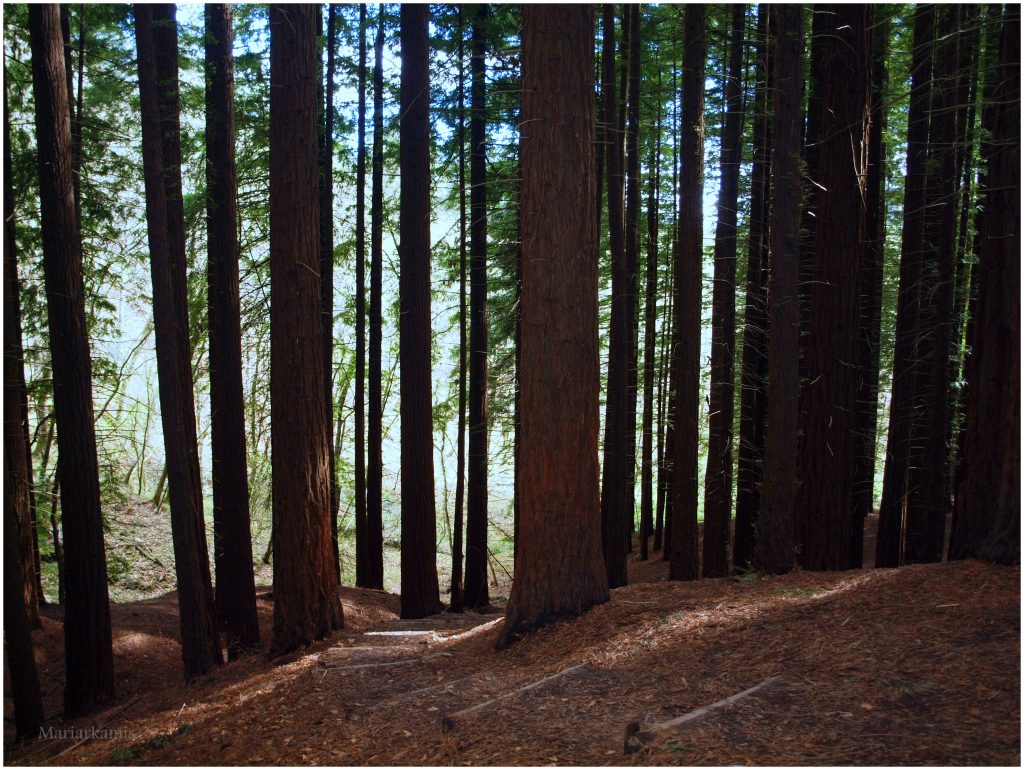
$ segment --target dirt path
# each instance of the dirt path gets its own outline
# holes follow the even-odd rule
[[[118,609],[119,677],[135,669],[135,689],[122,686],[118,696],[130,706],[110,719],[108,727],[124,731],[123,737],[88,741],[56,760],[72,764],[342,764],[346,765],[629,764],[1020,764],[1020,570],[966,562],[888,570],[792,574],[778,578],[637,583],[613,592],[611,603],[534,633],[503,653],[493,650],[501,622],[498,615],[437,616],[423,621],[398,621],[393,596],[344,588],[348,630],[281,666],[258,655],[244,659],[189,687],[168,672],[180,667],[176,641],[159,636],[153,608]],[[680,733],[661,736],[634,754],[623,754],[625,725],[661,723],[736,694],[774,675],[785,683],[720,709]],[[14,764],[43,763],[72,743],[44,741],[6,759]],[[126,638],[145,633],[122,625],[134,618],[164,641],[129,649]],[[633,576],[659,580],[658,564],[639,565]],[[454,729],[442,731],[442,716],[456,714]],[[162,686],[152,687],[153,671],[162,671]]]

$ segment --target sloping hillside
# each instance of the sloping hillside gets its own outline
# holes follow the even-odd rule
[[[904,568],[673,583],[662,580],[663,562],[633,563],[634,579],[647,580],[613,592],[610,604],[538,631],[502,653],[494,650],[501,616],[441,616],[425,621],[398,621],[396,597],[378,592],[343,589],[348,631],[283,662],[252,655],[191,686],[181,685],[174,596],[114,607],[119,690],[117,707],[71,726],[87,732],[36,743],[6,758],[14,764],[368,764],[372,765],[497,764],[663,765],[722,764],[1020,764],[1020,571],[971,561]],[[679,727],[655,735],[635,753],[623,753],[624,733],[632,721],[648,728],[736,694],[773,677],[768,687]],[[49,714],[60,711],[60,623],[50,618],[38,638]],[[272,604],[265,593],[259,602],[266,627]],[[86,738],[93,725],[105,732]]]

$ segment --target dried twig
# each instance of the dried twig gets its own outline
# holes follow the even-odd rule
[[[649,726],[645,729],[641,730],[639,722],[633,722],[627,725],[624,744],[624,754],[636,753],[641,747],[659,734],[667,731],[684,729],[696,723],[714,711],[719,710],[782,680],[778,677],[773,676],[766,679],[754,686],[707,706],[696,709],[676,718]]]
[[[447,732],[454,730],[458,719],[474,712],[511,698],[529,690],[536,688],[556,679],[579,672],[590,667],[586,662],[566,669],[533,682],[515,690],[493,699],[453,713],[442,717],[441,722],[442,731]]]

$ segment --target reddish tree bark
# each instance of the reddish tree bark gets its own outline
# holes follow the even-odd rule
[[[753,155],[742,360],[741,369],[740,420],[733,562],[734,568],[747,569],[753,558],[756,526],[760,504],[760,492],[765,435],[767,355],[768,203],[770,195],[770,162],[771,132],[768,107],[773,78],[770,7],[760,3],[754,57],[755,85],[753,131]]]
[[[823,61],[826,90],[822,105],[822,142],[820,148],[820,182],[822,187],[817,196],[814,284],[811,289],[810,341],[807,358],[809,383],[805,395],[805,433],[800,455],[800,476],[802,483],[796,497],[796,533],[800,562],[808,569],[848,569],[851,564],[849,535],[853,510],[851,469],[856,461],[855,402],[856,337],[859,324],[861,256],[867,140],[865,125],[870,89],[870,64],[873,12],[870,6],[829,6],[829,28]]]
[[[655,362],[657,306],[658,237],[659,229],[658,191],[660,186],[659,162],[661,143],[660,108],[655,124],[655,141],[649,160],[649,179],[647,217],[646,277],[644,315],[644,364],[641,472],[640,560],[649,559],[649,547],[648,540],[654,528],[654,458]],[[662,448],[659,423],[658,449],[659,461]]]
[[[246,457],[240,316],[235,148],[232,30],[231,7],[222,3],[205,5],[207,193],[207,221],[210,389],[215,574],[216,572],[216,611],[226,633],[229,660],[237,657],[243,650],[259,646],[259,630],[255,596]]]
[[[931,82],[934,7],[920,4],[915,10],[913,56],[911,71],[912,82],[908,121],[908,143],[899,285],[893,359],[893,376],[882,497],[880,505],[876,555],[876,567],[898,567],[902,560],[903,525],[910,446],[911,411],[914,387],[914,368],[917,357],[917,335],[919,308],[919,289],[924,231],[925,182],[928,136],[928,113]]]
[[[34,495],[28,423],[27,392],[25,383],[19,284],[16,248],[14,198],[11,165],[10,114],[7,108],[6,70],[4,70],[4,197],[4,275],[3,279],[4,315],[4,452],[7,458],[5,480],[13,507],[13,525],[19,557],[22,561],[21,580],[22,603],[31,628],[41,627],[38,606],[43,593],[36,588],[37,550]]]
[[[272,652],[283,653],[325,637],[344,624],[330,528],[329,437],[327,433],[324,393],[320,275],[308,266],[318,264],[320,254],[318,180],[317,38],[320,28],[320,5],[270,5],[271,100],[270,151],[271,369],[271,423],[273,452],[274,630]]]
[[[91,362],[86,323],[80,235],[76,221],[70,159],[70,126],[58,6],[54,5],[30,5],[29,16],[40,182],[40,205],[44,274],[58,444],[67,588],[64,625],[65,651],[64,717],[69,719],[86,714],[114,700],[113,656],[92,396]]]
[[[608,217],[612,266],[612,290],[610,319],[604,440],[601,487],[601,508],[604,557],[610,588],[626,585],[627,579],[626,558],[627,548],[625,522],[627,518],[626,508],[632,501],[627,499],[628,370],[630,362],[631,319],[628,314],[628,272],[624,240],[622,159],[618,127],[615,43],[615,4],[605,4],[603,8],[602,99],[608,191]]]
[[[33,525],[31,498],[31,467],[28,462],[28,425],[23,363],[19,287],[18,283],[11,160],[10,121],[8,106],[6,67],[4,67],[4,275],[3,292],[4,314],[4,515],[4,626],[11,694],[13,700],[16,741],[36,737],[44,719],[42,699],[31,634],[32,624],[39,625],[34,574]]]
[[[672,482],[673,510],[669,577],[673,580],[689,580],[699,578],[699,557],[697,545],[697,489],[702,242],[703,132],[704,78],[707,41],[706,36],[706,6],[688,5],[685,11],[684,34],[683,99],[680,148],[682,166],[680,178],[680,208],[675,288],[677,315],[673,334],[677,342],[677,389],[675,394],[673,472]]]
[[[366,520],[366,588],[383,589],[383,535],[382,512],[383,474],[382,445],[383,429],[382,374],[382,281],[383,259],[383,76],[384,8],[382,4],[379,10],[378,27],[374,46],[375,58],[373,81],[373,129],[371,211],[371,245],[369,319],[367,469],[366,493],[367,497]]]
[[[434,491],[431,383],[430,253],[430,159],[428,6],[403,4],[401,8],[401,33],[402,53],[400,147],[400,354],[402,521],[401,544],[401,616],[407,618],[423,617],[440,611],[436,561],[436,525]]]
[[[863,262],[860,307],[860,325],[857,344],[858,376],[856,399],[855,432],[859,444],[853,493],[853,513],[850,536],[851,567],[863,567],[864,535],[865,519],[873,508],[877,429],[877,412],[885,232],[885,128],[889,18],[879,18],[876,24],[871,81],[870,127],[866,187],[866,215],[863,239]]]
[[[465,140],[465,87],[463,6],[459,4],[457,8],[458,28],[458,119],[457,135],[459,164],[459,350],[459,385],[457,439],[457,461],[454,520],[452,538],[452,567],[449,612],[464,612],[463,591],[463,544],[464,540],[463,521],[465,486],[466,447],[465,443],[467,388],[467,272]]]
[[[911,434],[910,466],[908,471],[904,547],[904,563],[936,562],[942,560],[946,518],[950,511],[948,452],[950,430],[949,371],[951,348],[952,291],[956,221],[956,146],[958,142],[956,68],[958,60],[958,6],[947,5],[936,8],[935,67],[930,118],[928,174],[926,185],[925,239],[919,292],[924,301],[920,301]]]
[[[485,607],[489,603],[487,568],[488,489],[487,484],[488,456],[488,405],[487,401],[488,379],[487,257],[486,118],[486,58],[485,27],[487,16],[487,5],[476,6],[472,24],[470,153],[471,215],[470,236],[470,317],[469,340],[469,427],[466,541],[465,606],[471,608]]]
[[[321,82],[318,69],[318,95],[322,97],[323,117],[318,127],[320,143],[319,201],[320,205],[320,277],[324,394],[329,446],[330,521],[335,570],[340,584],[341,574],[338,523],[339,501],[335,449],[330,444],[330,437],[334,435],[334,404],[333,381],[334,359],[334,246],[333,177],[334,93],[336,35],[336,4],[329,4],[327,35],[325,41],[327,52],[326,80]],[[357,570],[359,565],[359,534],[364,518],[365,499],[364,466],[359,460],[363,433],[362,426],[363,408],[360,396],[363,381],[360,376],[365,354],[360,355],[362,313],[360,308],[364,300],[361,277],[365,260],[358,257],[364,241],[358,235],[364,217],[359,214],[363,187],[359,184],[360,168],[365,178],[365,150],[361,142],[357,151],[356,275],[357,279],[356,307],[357,327],[355,419],[356,424],[354,497],[357,540]],[[364,105],[363,89],[360,88],[360,105]],[[363,122],[358,118],[360,137]]]
[[[801,5],[777,6],[774,90],[771,167],[774,193],[770,229],[769,272],[768,365],[766,423],[763,478],[753,563],[759,571],[778,574],[788,572],[794,564],[793,529],[793,512],[798,484],[799,359],[800,341],[799,293],[800,199],[801,188],[800,147],[803,42]]]
[[[978,295],[971,350],[966,369],[968,381],[961,475],[956,496],[956,520],[950,540],[950,558],[980,557],[1005,564],[1020,564],[1020,323],[1020,68],[1020,16],[1018,8],[1008,5],[1002,16],[996,86],[990,95],[991,110],[986,109],[987,140],[983,140],[982,153],[988,163],[983,192],[985,212],[978,238]]]
[[[356,242],[356,293],[355,297],[356,327],[354,419],[355,425],[355,477],[354,482],[356,529],[356,585],[365,586],[368,559],[366,469],[366,414],[365,401],[366,361],[366,313],[365,280],[366,248],[365,220],[366,152],[365,128],[366,116],[366,6],[362,3],[359,8],[359,45],[357,128],[356,206],[355,238]],[[327,126],[333,127],[333,99],[329,99],[327,113],[331,119]],[[328,83],[333,94],[333,67],[328,66]],[[334,53],[333,36],[329,36],[330,43],[329,62],[333,64]],[[331,31],[336,6],[331,5]]]
[[[184,221],[180,168],[181,158],[178,118],[177,35],[174,6],[136,4],[135,11],[143,137],[142,143],[158,375],[174,547],[182,653],[186,680],[201,676],[222,662],[216,619],[203,514],[189,336]]]
[[[526,5],[523,12],[523,98],[521,127],[522,331],[521,343],[522,433],[520,468],[521,525],[516,572],[499,645],[507,645],[523,632],[561,616],[579,614],[610,597],[601,551],[598,486],[599,367],[598,363],[597,250],[594,201],[593,10],[591,6]]]
[[[722,129],[718,218],[716,226],[712,310],[711,379],[709,390],[709,419],[708,452],[705,485],[702,574],[706,577],[721,577],[730,573],[729,544],[732,495],[734,389],[735,307],[738,196],[741,153],[740,142],[743,123],[742,94],[743,44],[746,6],[739,3],[732,8],[728,71],[724,84],[726,107]]]

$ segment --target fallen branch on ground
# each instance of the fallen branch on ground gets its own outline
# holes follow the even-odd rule
[[[590,667],[586,662],[566,669],[533,682],[515,690],[493,699],[461,710],[442,717],[441,726],[443,732],[449,732],[455,729],[457,720],[469,714],[501,702],[538,687],[556,679],[579,672]]]
[[[494,620],[473,627],[466,631],[448,636],[444,637],[445,642],[463,639],[477,634],[504,621],[504,615]]]
[[[393,704],[415,696],[424,694],[441,689],[444,690],[452,686],[471,679],[476,675],[472,675],[461,678],[447,681],[401,693],[372,705],[365,711],[373,711]]]
[[[313,671],[346,670],[351,670],[404,665],[420,662],[448,655],[447,653],[438,653],[421,657],[419,656],[397,661],[385,661],[361,664],[346,665],[324,664],[318,664]]]
[[[694,725],[713,712],[732,704],[769,686],[784,681],[774,675],[754,686],[707,706],[696,709],[676,718],[664,722],[653,724],[642,730],[639,722],[634,721],[627,725],[626,730],[623,750],[625,754],[636,753],[644,745],[662,733],[684,729]]]

